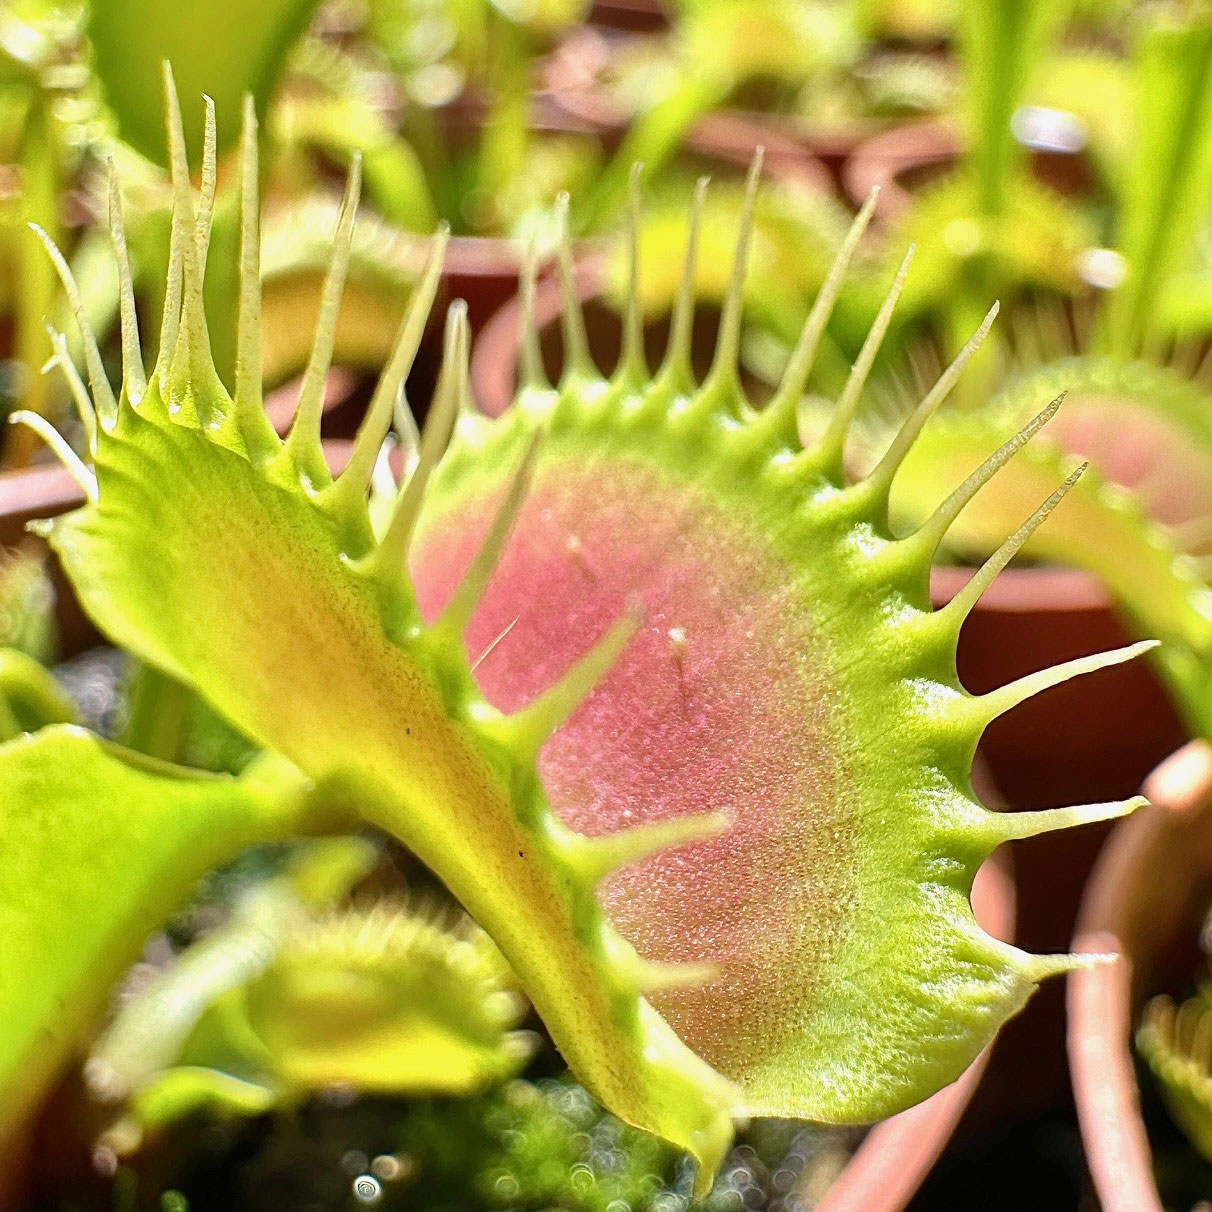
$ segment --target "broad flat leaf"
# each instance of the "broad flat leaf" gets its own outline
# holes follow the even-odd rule
[[[18,1124],[103,1010],[113,982],[137,955],[147,936],[186,900],[199,877],[246,846],[314,827],[316,820],[297,775],[278,774],[261,782],[258,774],[236,779],[196,774],[144,759],[72,726],[56,726],[0,745],[0,1085],[6,1093],[0,1111],[0,1134]]]

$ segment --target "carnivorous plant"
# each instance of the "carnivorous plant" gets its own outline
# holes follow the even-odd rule
[[[439,234],[348,459],[335,475],[319,441],[320,400],[358,197],[356,165],[346,194],[296,421],[285,440],[267,422],[261,401],[256,120],[247,104],[241,144],[238,358],[230,395],[214,370],[202,298],[214,188],[214,123],[208,118],[200,197],[190,183],[176,94],[166,71],[169,144],[175,194],[171,258],[157,363],[144,367],[115,185],[111,221],[122,290],[123,381],[115,393],[86,331],[89,388],[75,391],[88,448],[79,454],[38,418],[27,416],[80,482],[85,504],[42,527],[87,612],[110,640],[196,690],[265,752],[240,777],[204,776],[130,754],[70,726],[52,726],[0,745],[0,1038],[0,1131],[12,1132],[89,1024],[106,987],[202,871],[257,839],[348,831],[360,819],[394,835],[431,869],[495,943],[573,1072],[611,1112],[693,1154],[704,1187],[727,1149],[736,1117],[756,1115],[863,1123],[911,1105],[958,1076],[1043,979],[1091,959],[1027,954],[983,932],[968,902],[976,869],[1003,841],[1126,813],[1136,801],[1014,814],[987,811],[970,791],[972,751],[989,721],[1058,681],[1130,658],[1148,644],[1085,658],[974,697],[957,681],[957,632],[980,594],[1073,485],[1059,486],[943,610],[931,609],[927,581],[934,549],[965,504],[1056,412],[1052,403],[964,480],[916,531],[894,539],[886,515],[897,468],[993,322],[995,307],[865,477],[852,482],[842,463],[846,433],[905,276],[899,273],[823,435],[804,448],[795,417],[813,354],[872,206],[861,212],[816,302],[778,393],[759,413],[738,387],[737,343],[756,163],[713,367],[702,383],[689,374],[695,217],[667,357],[654,375],[644,363],[635,286],[619,366],[607,377],[590,364],[566,241],[560,250],[567,368],[556,387],[543,382],[530,322],[526,375],[511,409],[491,421],[468,398],[466,312],[451,307],[438,395],[418,439],[399,392],[434,296],[444,237]],[[406,457],[402,483],[386,485],[382,449],[393,424]]]

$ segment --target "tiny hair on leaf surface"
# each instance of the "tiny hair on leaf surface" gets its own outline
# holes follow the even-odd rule
[[[435,293],[443,241],[439,234],[343,472],[331,477],[319,441],[319,401],[358,191],[353,174],[295,428],[282,442],[265,419],[260,396],[256,273],[242,275],[236,388],[230,397],[212,369],[199,279],[207,235],[189,181],[171,76],[166,87],[177,208],[161,352],[142,392],[137,337],[127,341],[124,386],[116,399],[98,371],[91,388],[98,418],[90,500],[47,531],[87,612],[114,641],[193,686],[250,738],[343,792],[426,863],[499,947],[571,1069],[612,1113],[693,1153],[703,1187],[728,1149],[734,1117],[755,1113],[841,1122],[870,1121],[917,1102],[959,1075],[1043,977],[1084,962],[1072,956],[1032,957],[982,932],[968,901],[977,867],[1001,841],[1128,812],[1135,802],[1012,815],[989,812],[971,796],[969,766],[984,724],[1020,700],[1070,676],[1135,656],[1136,647],[1043,672],[984,696],[968,696],[955,677],[955,641],[966,610],[1065,490],[1059,489],[945,611],[929,608],[929,560],[950,517],[1016,447],[996,455],[915,534],[895,540],[887,529],[887,495],[898,463],[967,360],[993,315],[864,481],[848,483],[841,461],[846,428],[873,353],[863,358],[823,440],[804,450],[795,417],[814,349],[872,206],[864,208],[827,279],[778,393],[760,414],[741,398],[737,365],[748,206],[712,371],[701,385],[689,375],[690,287],[679,292],[667,361],[654,377],[643,363],[639,307],[629,306],[620,367],[606,379],[590,363],[566,239],[559,250],[568,370],[554,389],[532,375],[499,421],[478,415],[468,395],[466,309],[452,306],[435,400],[394,501],[372,521],[367,495],[393,420],[412,444],[398,395]],[[257,246],[255,121],[248,108],[242,148],[243,247]]]

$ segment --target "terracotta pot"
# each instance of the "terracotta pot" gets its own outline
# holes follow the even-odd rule
[[[1212,881],[1212,748],[1194,741],[1160,764],[1143,788],[1152,803],[1118,828],[1099,859],[1082,904],[1074,948],[1084,952],[1121,954],[1121,961],[1074,974],[1069,980],[1069,1056],[1082,1135],[1094,1185],[1104,1212],[1163,1212],[1164,1205],[1156,1184],[1133,1060],[1133,1037],[1141,1008],[1151,995],[1161,992],[1182,994],[1200,965],[1198,939]]]
[[[876,215],[886,221],[898,217],[909,207],[913,187],[944,173],[957,165],[964,147],[961,134],[952,123],[941,118],[891,127],[858,144],[841,170],[842,185],[847,196],[855,205],[861,205],[876,185],[881,189]],[[1033,174],[1045,184],[1066,195],[1088,194],[1093,184],[1093,172],[1087,157],[1081,153],[1034,150],[1029,153]]]

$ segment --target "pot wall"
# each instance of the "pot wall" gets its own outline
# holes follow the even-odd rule
[[[1164,761],[1144,785],[1152,804],[1119,826],[1099,860],[1082,903],[1074,947],[1082,952],[1119,954],[1122,959],[1074,974],[1069,981],[1069,1052],[1080,1126],[1092,1179],[1104,1212],[1163,1212],[1163,1203],[1154,1180],[1150,1144],[1142,1116],[1132,1040],[1141,1008],[1157,992],[1181,993],[1200,963],[1198,937],[1212,887],[1212,748],[1195,741]]]

